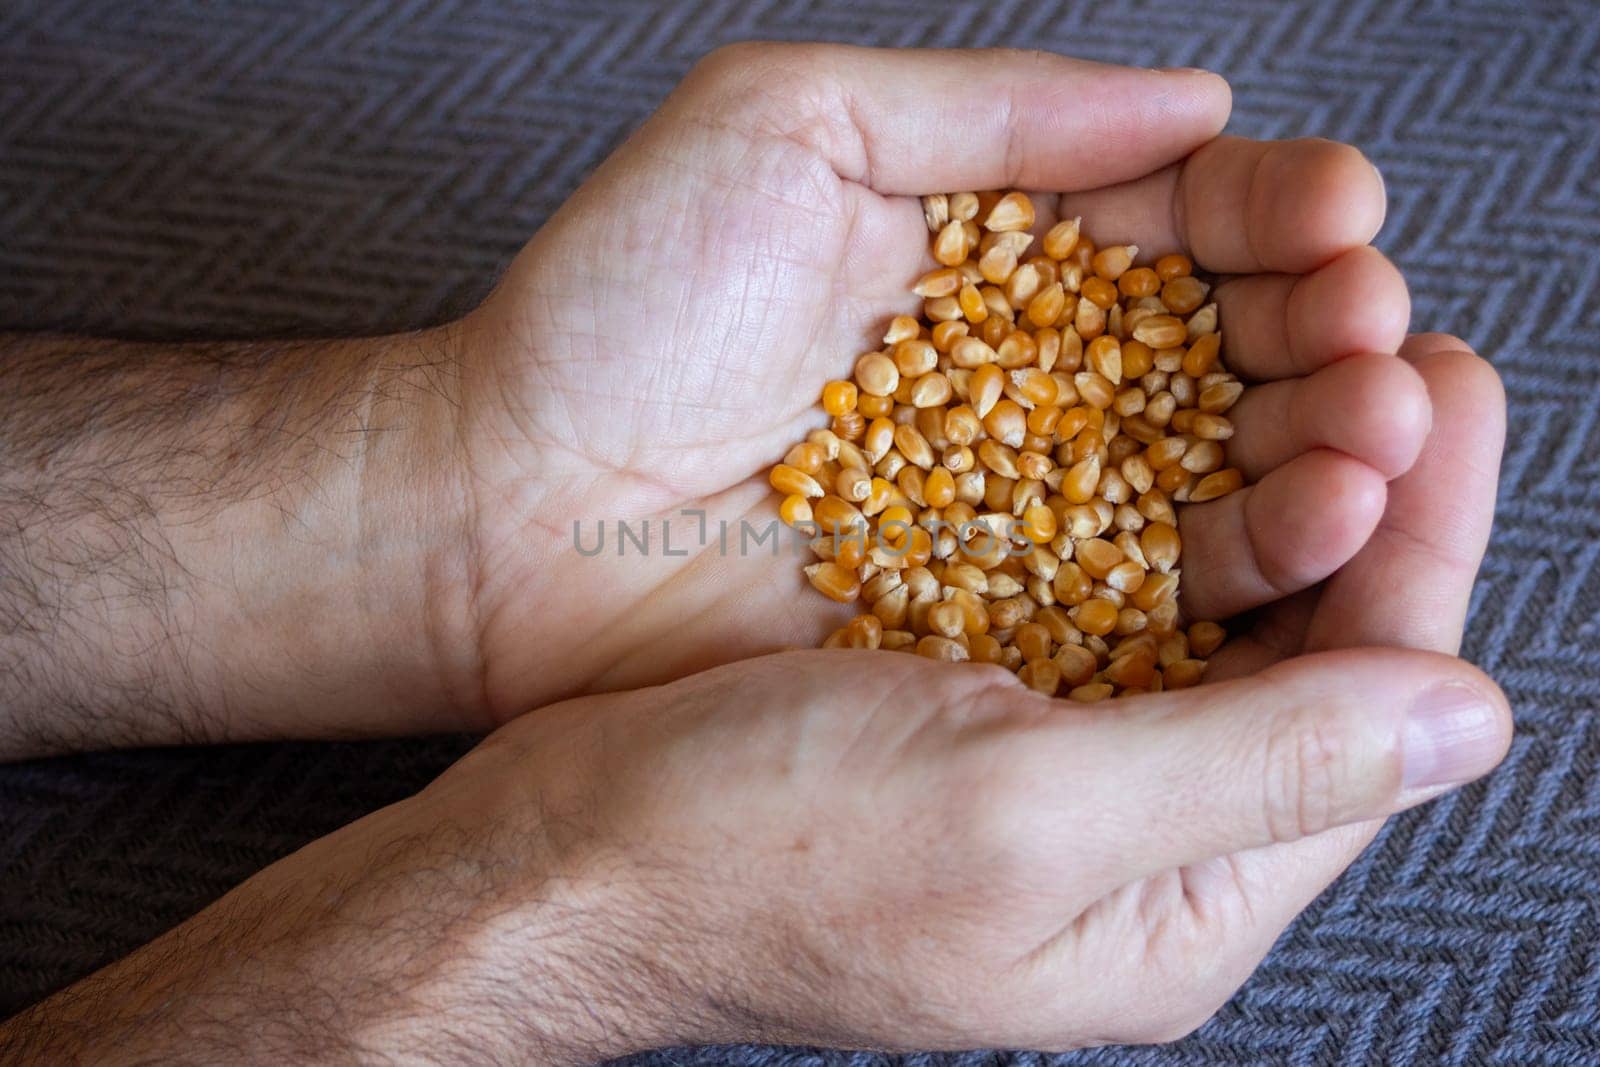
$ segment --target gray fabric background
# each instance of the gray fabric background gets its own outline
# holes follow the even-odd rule
[[[709,47],[743,37],[806,38],[900,45],[1011,43],[1146,65],[1208,65],[1236,86],[1235,132],[1262,137],[1321,134],[1360,144],[1384,169],[1392,208],[1381,243],[1411,278],[1418,327],[1460,332],[1494,360],[1508,383],[1512,420],[1494,545],[1478,593],[1465,651],[1504,682],[1517,706],[1519,733],[1507,764],[1487,782],[1400,819],[1296,926],[1233,1003],[1191,1040],[1159,1050],[1097,1050],[1071,1063],[1600,1063],[1600,938],[1594,901],[1600,882],[1600,728],[1593,713],[1600,669],[1600,432],[1595,399],[1600,357],[1600,7],[1585,2],[1024,2],[891,4],[880,0],[672,4],[590,0],[527,4],[442,0],[168,2],[7,0],[0,2],[0,328],[66,328],[158,337],[378,331],[438,321],[470,305],[540,222]],[[420,786],[468,744],[440,740],[359,745],[272,745],[90,756],[0,768],[0,1013],[10,1013],[149,939],[296,845]],[[653,1063],[880,1064],[889,1059],[745,1049],[658,1054]],[[971,1055],[959,1063],[1035,1064],[1033,1056]]]

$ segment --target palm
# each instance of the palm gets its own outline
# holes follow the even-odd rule
[[[496,387],[507,365],[514,368],[503,434],[524,435],[532,449],[496,450],[494,469],[480,476],[493,487],[487,544],[504,546],[502,558],[517,556],[538,534],[536,515],[555,513],[568,518],[551,534],[567,539],[571,521],[673,519],[680,546],[697,524],[680,513],[703,509],[713,521],[768,523],[774,516],[761,472],[819,420],[815,400],[823,382],[845,374],[889,318],[917,306],[906,285],[927,258],[920,206],[914,197],[887,198],[828,174],[787,142],[768,145],[748,175],[674,220],[666,233],[651,205],[688,196],[688,190],[662,188],[660,171],[600,172],[585,193],[607,198],[604,210],[579,198],[542,231],[479,318],[497,317],[509,350],[497,353]],[[634,581],[643,595],[670,584],[675,602],[699,611],[716,604],[723,618],[687,638],[667,624],[630,646],[639,661],[695,667],[735,652],[760,653],[785,642],[812,643],[838,608],[819,598],[797,595],[795,566],[760,554],[711,558],[698,551],[683,559],[649,558],[598,569],[587,582],[596,597]],[[531,577],[512,563],[486,567],[510,589],[525,592]],[[590,287],[590,299],[530,300],[553,285]],[[612,255],[618,233],[652,234],[633,255]],[[530,510],[526,493],[550,488],[560,472],[558,496]],[[577,264],[569,280],[551,279],[543,264]],[[524,633],[532,624],[512,619],[503,630]],[[637,612],[642,595],[615,606]]]
[[[690,175],[612,165],[541,233],[514,272],[495,312],[519,322],[514,362],[523,362],[520,402],[535,442],[563,439],[577,425],[582,462],[596,475],[628,474],[606,501],[617,515],[643,518],[668,506],[704,501],[745,480],[815,422],[814,404],[821,382],[844,373],[888,317],[915,306],[904,282],[922,262],[923,228],[914,198],[882,198],[818,169],[794,144],[758,145],[748,173],[697,199]],[[569,291],[588,289],[588,300],[533,300],[551,286],[546,264],[565,265]],[[641,492],[640,481],[671,486],[667,498]],[[663,221],[661,203],[687,203],[688,209]],[[631,252],[614,251],[622,234],[641,235]],[[604,208],[585,201],[604,196]]]

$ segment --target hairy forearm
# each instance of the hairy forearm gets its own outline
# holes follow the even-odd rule
[[[0,336],[0,756],[30,755],[72,748],[209,739],[356,734],[471,725],[475,664],[451,627],[464,612],[453,604],[466,583],[457,512],[447,506],[454,430],[453,357],[445,334],[427,333],[356,341],[161,345],[45,336]]]
[[[343,829],[270,867],[179,928],[0,1026],[0,1061],[39,1063],[216,1063],[220,1062],[527,1063],[592,1062],[651,1042],[628,1021],[639,1011],[666,1011],[668,1006],[640,991],[642,1003],[632,1005],[619,991],[639,988],[632,938],[614,937],[610,888],[560,874],[560,860],[525,834],[441,812],[428,792]]]

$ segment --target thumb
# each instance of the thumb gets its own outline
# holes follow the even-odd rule
[[[1161,71],[1106,65],[1037,51],[876,49],[839,45],[748,42],[719,48],[696,67],[663,111],[711,113],[720,122],[789,138],[821,154],[837,174],[889,195],[1014,186],[1053,191],[1092,188],[1137,178],[1184,157],[1220,132],[1231,110],[1231,92],[1220,76],[1200,71]]]
[[[1108,707],[1086,733],[1092,736],[1089,766],[1102,768],[1093,787],[1103,793],[1091,810],[1117,812],[1128,841],[1148,843],[1126,851],[1136,877],[1251,848],[1301,839],[1333,828],[1398,812],[1485,774],[1501,761],[1510,742],[1511,718],[1506,699],[1491,679],[1464,661],[1435,653],[1395,649],[1354,649],[1288,660],[1249,678],[1136,700],[1123,711]]]

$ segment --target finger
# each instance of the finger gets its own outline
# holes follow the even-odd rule
[[[1180,512],[1180,531],[1186,563],[1181,584],[1184,610],[1192,618],[1220,619],[1273,601],[1321,582],[1355,556],[1375,528],[1383,512],[1386,492],[1383,476],[1364,463],[1328,449],[1311,450],[1271,472],[1258,483],[1209,503],[1188,506]]]
[[[1405,339],[1410,317],[1409,295],[1402,275],[1383,254],[1367,245],[1344,253],[1310,274],[1250,274],[1224,280],[1215,291],[1230,369],[1248,379],[1273,380],[1306,375],[1355,352],[1395,352]]]
[[[685,107],[799,142],[823,155],[838,175],[886,194],[920,194],[1012,186],[1052,190],[1086,188],[1128,180],[1178,160],[1220,132],[1231,110],[1231,93],[1221,77],[1201,71],[1160,71],[1100,64],[1043,52],[993,49],[968,51],[874,49],[834,45],[747,43],[718,49],[693,71],[667,108]]]
[[[1064,218],[1079,214],[1092,223],[1088,231],[1095,240],[1136,242],[1147,254],[1186,248],[1201,267],[1218,273],[1309,272],[1371,241],[1382,225],[1386,204],[1381,176],[1355,147],[1324,140],[1255,141],[1229,136],[1206,142],[1182,163],[1122,185],[1064,196],[1058,209]]]
[[[1121,836],[1127,867],[1115,873],[1125,880],[1251,848],[1296,841],[1398,811],[1485,774],[1502,759],[1510,740],[1510,711],[1498,687],[1477,669],[1453,657],[1411,650],[1360,649],[1326,653],[1284,662],[1250,678],[1121,702],[1072,736],[1078,762],[1101,771],[1061,777],[1113,815],[1108,831]]]
[[[1307,377],[1262,384],[1246,390],[1229,414],[1235,429],[1227,447],[1228,462],[1254,481],[1314,448],[1331,448],[1361,461],[1391,480],[1411,468],[1424,444],[1432,415],[1425,383],[1410,364],[1391,355],[1368,355],[1348,357]]]
[[[1409,339],[1400,354],[1411,361],[1428,387],[1434,420],[1420,457],[1410,472],[1390,486],[1388,506],[1369,543],[1328,585],[1307,636],[1308,648],[1331,648],[1354,644],[1386,644],[1453,652],[1459,647],[1472,587],[1489,538],[1505,431],[1505,396],[1496,371],[1455,337],[1431,333]]]
[[[1252,617],[1249,627],[1230,636],[1220,649],[1207,658],[1205,677],[1208,684],[1256,674],[1274,664],[1301,654],[1305,632],[1315,611],[1321,589],[1313,587],[1265,606]]]
[[[1389,486],[1388,505],[1378,530],[1354,560],[1326,585],[1306,628],[1306,646],[1312,649],[1384,644],[1454,652],[1459,646],[1472,584],[1488,539],[1504,432],[1504,395],[1496,373],[1456,338],[1434,334],[1411,337],[1400,353],[1414,364],[1428,387],[1434,418],[1425,448],[1412,470]],[[1236,865],[1260,891],[1252,895],[1252,911],[1266,921],[1286,921],[1304,904],[1320,893],[1370,840],[1383,823],[1375,820],[1289,845],[1263,850],[1239,858]]]

